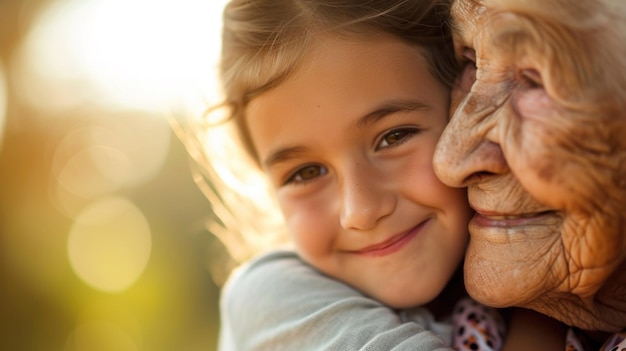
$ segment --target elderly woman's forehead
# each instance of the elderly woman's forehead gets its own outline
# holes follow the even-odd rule
[[[480,21],[484,20],[484,16],[481,15],[485,12],[484,0],[455,0],[451,9],[451,25],[455,38],[455,42],[461,42],[465,45],[473,46],[471,43],[476,32]]]
[[[484,8],[484,0],[455,0],[453,4],[451,9],[451,13],[453,20],[458,21],[463,20],[465,21],[473,19],[473,17],[480,14]]]
[[[452,26],[451,26],[457,37],[466,39],[472,36],[476,28],[480,21],[484,20],[485,4],[485,0],[455,0],[451,9],[451,18]]]

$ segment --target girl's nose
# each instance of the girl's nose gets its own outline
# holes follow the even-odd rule
[[[395,210],[396,204],[396,197],[392,190],[388,188],[385,181],[386,177],[374,174],[361,170],[361,175],[346,178],[343,183],[342,192],[340,221],[342,228],[347,229],[366,230],[374,228],[380,220],[388,216]]]

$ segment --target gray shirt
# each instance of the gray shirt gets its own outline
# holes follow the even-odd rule
[[[222,290],[219,351],[330,350],[344,351],[365,350],[449,350],[452,328],[451,323],[435,321],[431,313],[423,308],[396,311],[366,296],[345,284],[326,276],[301,260],[293,251],[275,251],[255,259],[234,272]]]

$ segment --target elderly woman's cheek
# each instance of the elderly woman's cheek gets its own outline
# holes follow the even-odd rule
[[[569,122],[566,117],[542,88],[512,92],[511,101],[513,113],[510,118],[517,118],[511,125],[517,125],[510,137],[503,143],[503,151],[511,169],[520,183],[537,200],[554,208],[563,208],[566,204],[567,199],[572,196],[572,186],[571,175],[580,173],[580,161],[571,139],[572,137],[567,131]]]

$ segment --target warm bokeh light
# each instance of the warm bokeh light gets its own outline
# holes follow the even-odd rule
[[[165,119],[152,120],[136,114],[125,116],[109,116],[98,123],[99,127],[91,131],[91,144],[110,148],[120,153],[124,159],[120,161],[113,157],[94,157],[94,162],[98,170],[114,182],[123,186],[135,186],[143,183],[153,178],[161,169],[168,154],[170,145],[171,133],[168,123]]]
[[[136,344],[129,334],[115,324],[102,321],[92,321],[94,322],[85,323],[78,326],[68,339],[65,349],[62,351],[137,351],[142,350]]]
[[[53,171],[57,182],[56,187],[51,196],[61,211],[71,217],[86,203],[94,199],[112,194],[121,189],[126,189],[145,184],[159,174],[167,158],[172,138],[170,127],[165,119],[135,112],[123,114],[118,113],[89,119],[92,123],[88,125],[81,125],[69,130],[60,142],[53,149]]]
[[[71,266],[81,279],[95,288],[105,291],[116,292],[122,291],[134,283],[144,270],[150,256],[152,241],[150,228],[142,212],[129,200],[121,198],[110,198],[101,200],[87,208],[77,217],[69,233],[68,244],[68,253]]]

